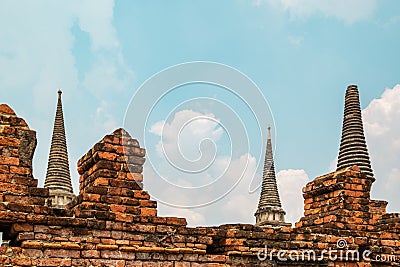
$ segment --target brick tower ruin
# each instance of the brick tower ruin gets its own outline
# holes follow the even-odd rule
[[[60,208],[71,202],[74,197],[69,167],[68,153],[67,148],[65,131],[63,113],[61,96],[62,92],[60,89],[58,92],[58,99],[55,118],[52,138],[47,170],[44,187],[49,189],[50,194],[52,201],[52,206]]]
[[[262,188],[258,208],[255,214],[256,220],[256,225],[259,226],[273,227],[290,226],[291,224],[284,221],[285,212],[282,208],[276,181],[276,177],[274,165],[272,146],[271,137],[271,128],[272,127],[268,126],[268,134],[266,150],[263,173]]]

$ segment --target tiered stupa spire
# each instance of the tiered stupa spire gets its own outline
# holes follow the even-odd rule
[[[340,150],[338,158],[337,170],[356,165],[367,175],[367,177],[373,178],[374,175],[372,170],[364,132],[359,97],[358,87],[355,85],[348,86],[346,91],[344,113]]]
[[[255,214],[256,220],[256,225],[261,226],[279,227],[280,226],[290,226],[290,224],[284,222],[285,211],[282,209],[278,190],[276,181],[276,177],[273,156],[271,136],[270,128],[272,127],[268,126],[268,135],[264,165],[263,174],[262,186],[260,198],[257,210]]]
[[[49,157],[46,177],[44,187],[49,189],[53,204],[56,207],[62,207],[70,202],[74,196],[73,191],[70,173],[66,140],[62,104],[61,97],[62,91],[58,90],[58,99],[53,131],[52,139]]]

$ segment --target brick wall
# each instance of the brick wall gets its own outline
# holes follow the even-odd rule
[[[386,214],[386,201],[370,200],[370,190],[373,180],[366,177],[356,166],[317,178],[303,189],[305,209],[304,215],[294,228],[284,227],[278,229],[258,227],[246,224],[222,225],[218,227],[187,227],[185,218],[157,217],[157,204],[143,188],[142,170],[145,159],[145,151],[124,129],[118,129],[93,146],[78,162],[80,181],[79,194],[66,209],[55,209],[50,206],[48,190],[37,187],[37,180],[32,177],[32,158],[36,143],[35,132],[5,104],[0,107],[0,229],[4,234],[4,238],[10,240],[9,244],[0,248],[0,266],[139,266],[144,267],[157,266],[186,267],[205,266],[400,266],[400,262],[377,262],[344,260],[332,260],[326,255],[317,261],[281,261],[279,253],[292,253],[312,249],[320,256],[324,249],[337,249],[337,241],[345,241],[348,245],[341,251],[352,249],[362,251],[371,250],[370,257],[395,255],[400,258],[399,240],[400,214]],[[267,256],[261,261],[258,256],[262,256],[267,246]]]

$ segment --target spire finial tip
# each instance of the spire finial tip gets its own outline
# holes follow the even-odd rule
[[[271,129],[271,127],[269,124],[267,128],[268,130],[268,139],[271,139],[271,131],[270,133]]]

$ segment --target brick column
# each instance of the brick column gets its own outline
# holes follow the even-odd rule
[[[157,216],[157,202],[150,200],[150,196],[147,192],[142,190],[143,186],[143,179],[142,172],[145,159],[145,149],[140,148],[138,141],[131,138],[131,137],[124,129],[118,129],[110,135],[107,135],[82,157],[78,162],[78,171],[80,174],[80,193],[77,199],[72,205],[76,205],[74,208],[76,216],[81,217],[95,217],[99,219],[108,219],[125,222],[132,222],[135,216]]]
[[[4,232],[3,239],[11,239],[15,237],[18,232],[28,232],[32,230],[32,226],[26,223],[38,218],[31,215],[35,212],[44,214],[48,211],[45,206],[48,195],[48,189],[37,188],[38,180],[33,178],[32,173],[32,160],[36,145],[36,132],[30,129],[24,120],[18,117],[12,109],[6,104],[1,104],[0,107],[0,203],[0,231]]]

